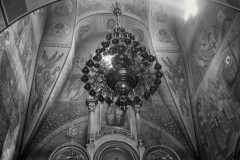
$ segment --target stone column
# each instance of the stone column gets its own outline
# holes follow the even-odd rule
[[[138,136],[138,145],[140,160],[144,159],[143,158],[143,155],[145,151],[145,147],[144,142],[142,131],[141,124],[140,109],[142,105],[142,103],[137,103],[139,104],[134,104],[134,106],[136,117],[137,134]]]
[[[94,151],[94,147],[95,131],[96,133],[95,129],[97,124],[98,123],[94,121],[95,109],[98,101],[96,100],[98,99],[87,99],[86,102],[86,104],[88,108],[89,112],[89,117],[88,128],[87,143],[89,144],[86,144],[88,152],[89,152],[91,159],[91,160],[93,159]]]

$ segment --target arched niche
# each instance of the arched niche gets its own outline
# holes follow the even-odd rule
[[[161,159],[168,160],[180,160],[180,159],[176,152],[170,148],[166,146],[162,145],[151,146],[148,150],[146,150],[143,156],[143,160],[157,160]]]
[[[96,151],[94,155],[93,160],[107,160],[105,159],[112,160],[119,160],[123,159],[128,160],[139,160],[139,158],[138,154],[131,146],[126,143],[117,141],[110,141],[101,145]]]
[[[81,145],[71,141],[71,142],[63,144],[54,149],[52,153],[50,155],[48,159],[49,160],[90,160],[90,156],[86,149],[82,146]]]

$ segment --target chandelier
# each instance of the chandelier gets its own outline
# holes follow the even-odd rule
[[[129,31],[129,32],[123,27],[120,26],[119,16],[122,14],[124,7],[118,2],[112,5],[112,11],[116,18],[116,24],[112,32],[107,33],[106,38],[96,50],[96,54],[86,62],[86,66],[82,69],[83,75],[81,79],[85,84],[84,87],[92,97],[98,99],[99,102],[103,103],[104,101],[108,104],[114,103],[121,108],[122,111],[126,112],[128,106],[133,104],[141,102],[143,98],[148,99],[156,91],[158,86],[161,84],[161,79],[164,74],[160,71],[162,67],[157,61],[156,57],[151,54],[149,48],[148,50],[138,42],[134,35]],[[155,68],[153,73],[150,72],[150,68]]]

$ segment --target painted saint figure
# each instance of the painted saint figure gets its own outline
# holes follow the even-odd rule
[[[85,37],[88,32],[89,32],[91,27],[90,28],[90,23],[88,22],[86,22],[82,24],[79,28],[78,35],[79,39],[81,39]]]
[[[173,37],[170,35],[169,34],[166,30],[162,29],[158,31],[157,36],[157,40],[163,43],[170,43],[174,41]]]
[[[59,16],[66,16],[70,13],[69,9],[66,4],[66,1],[64,0],[65,1],[60,1],[58,5],[55,7],[54,12],[56,14]]]
[[[106,124],[109,126],[124,126],[125,119],[125,115],[124,115],[122,110],[117,106],[115,105],[113,105],[109,107],[106,113]]]
[[[179,56],[175,64],[167,57],[167,62],[166,60],[162,58],[162,60],[167,67],[168,67],[169,71],[164,71],[165,75],[167,76],[169,80],[169,84],[172,90],[175,94],[179,102],[179,107],[181,112],[184,116],[189,114],[188,106],[189,106],[187,98],[187,93],[185,76],[184,72],[183,63],[180,59]]]
[[[81,71],[85,65],[84,66],[85,59],[82,57],[78,57],[76,61],[76,62],[75,66],[78,71],[77,73],[73,73],[70,80],[70,83],[67,89],[67,96],[70,97],[70,101],[85,101],[86,97],[85,97],[87,92],[85,92],[84,85],[85,85],[81,80],[82,75],[82,71]]]
[[[133,35],[137,36],[136,37],[136,40],[140,42],[143,42],[144,38],[144,32],[140,29],[135,27],[132,29]]]
[[[70,28],[66,25],[62,23],[59,23],[55,24],[49,27],[48,32],[50,35],[57,36],[65,36],[69,34],[70,32]]]
[[[107,22],[107,29],[113,29],[115,26],[115,20],[111,18],[111,20],[110,18]]]
[[[159,9],[155,14],[153,18],[158,22],[161,23],[167,22],[169,18],[168,15],[164,9],[164,5],[162,4],[161,4],[157,7],[159,7]]]
[[[31,100],[32,104],[31,110],[31,114],[32,118],[34,117],[36,113],[38,113],[39,110],[43,102],[44,97],[47,91],[54,82],[56,78],[56,75],[55,75],[59,70],[60,72],[60,68],[59,66],[55,67],[56,62],[63,56],[63,53],[57,57],[58,52],[54,53],[49,59],[46,53],[46,51],[44,51],[42,58],[44,62],[44,65],[39,66],[37,70],[37,73],[35,77],[35,94]]]

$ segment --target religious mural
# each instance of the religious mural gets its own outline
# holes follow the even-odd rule
[[[154,31],[153,35],[156,40],[163,43],[173,43],[175,41],[173,36],[170,31],[168,31],[164,29],[160,29],[155,31]]]
[[[68,81],[65,86],[65,90],[62,92],[62,96],[60,97],[64,96],[66,101],[66,98],[69,99],[69,102],[85,102],[85,101],[87,97],[87,93],[84,88],[84,84],[81,80],[82,74],[83,76],[82,70],[84,66],[85,68],[85,62],[86,62],[88,58],[87,58],[88,56],[85,57],[78,55],[77,56],[74,63],[74,68],[70,76]]]
[[[214,159],[218,160],[225,159],[233,152],[240,132],[240,110],[239,87],[239,74],[240,70],[239,65],[240,60],[239,51],[240,51],[239,46],[239,32],[234,35],[234,28],[236,32],[236,23],[228,33],[232,35],[227,37],[221,46],[221,50],[217,54],[213,60],[199,88],[194,97],[195,103],[195,107],[197,119],[198,131],[200,139],[201,146],[204,158]],[[239,24],[239,16],[237,20]]]
[[[101,123],[101,130],[108,129],[112,127],[120,127],[124,129],[130,130],[130,125],[129,116],[130,112],[128,111],[125,113],[117,106],[113,103],[113,104],[109,106],[105,104],[103,106],[102,104],[101,113],[101,118],[102,116]]]
[[[213,18],[209,18],[208,20],[202,19],[200,21],[198,26],[197,27],[196,34],[192,42],[192,48],[191,52],[187,58],[189,62],[189,66],[190,72],[192,79],[193,92],[195,92],[197,89],[204,75],[208,68],[218,49],[231,24],[235,15],[236,14],[228,9],[224,8],[218,9],[220,8],[214,7],[209,11],[207,10],[210,10],[207,6],[205,18],[209,13]]]
[[[73,6],[72,1],[68,0],[62,0],[62,1],[55,3],[52,5],[50,6],[52,6],[52,10],[54,13],[55,14],[59,16],[59,17],[63,17],[67,16],[72,13],[73,9]]]
[[[33,26],[31,18],[32,17],[31,15],[27,15],[22,19],[17,22],[13,25],[14,33],[14,37],[18,51],[18,55],[20,59],[24,73],[24,78],[25,76],[26,81],[28,81],[29,75],[33,60],[36,56],[37,55],[33,55],[38,47],[36,43],[37,43],[35,38],[34,35]]]
[[[106,15],[104,16],[99,16],[98,19],[98,26],[99,24],[98,28],[99,32],[107,32],[112,31],[115,26],[117,22],[116,23],[116,18],[113,16]],[[120,19],[121,24],[125,23],[124,22],[122,18],[120,18]]]
[[[48,6],[47,8],[48,16],[47,14],[46,24],[43,37],[42,36],[41,42],[41,46],[54,47],[71,47],[72,38],[73,30],[76,21],[75,20],[77,3],[76,0],[64,0],[53,4]]]
[[[91,24],[89,22],[85,21],[81,23],[79,28],[78,31],[78,38],[81,39],[85,38],[89,33],[91,28]]]
[[[165,76],[167,84],[168,84],[172,97],[173,98],[175,102],[175,106],[173,107],[177,107],[178,113],[181,117],[181,121],[183,122],[185,126],[184,127],[187,131],[190,138],[195,149],[197,148],[196,142],[195,133],[193,126],[192,109],[190,104],[190,100],[188,88],[187,81],[186,73],[183,59],[180,53],[168,54],[170,53],[162,53],[161,56],[162,57],[158,56],[161,61],[162,66],[163,64],[163,72]],[[159,55],[159,53],[156,54]]]
[[[141,43],[143,43],[144,37],[144,32],[142,28],[138,25],[134,25],[133,27],[132,25],[132,32],[138,42],[139,41]]]
[[[85,13],[90,12],[96,11],[104,9],[104,5],[98,0],[88,1],[90,0],[79,0],[77,1],[78,9],[78,15],[81,15]]]
[[[42,8],[33,12],[31,15],[32,15],[32,25],[34,29],[33,31],[34,31],[33,35],[36,35],[34,36],[36,40],[35,40],[38,45],[41,39],[45,24],[46,20],[47,7],[43,7],[45,8]],[[36,53],[38,48],[38,46],[35,51],[32,53]],[[33,60],[37,59],[34,56]],[[44,26],[42,25],[43,23],[44,25]],[[34,63],[36,62],[34,61],[33,61]]]
[[[23,127],[26,113],[27,109],[27,100],[30,92],[27,86],[27,79],[30,75],[33,76],[29,72],[33,70],[33,67],[30,67],[32,63],[32,60],[36,58],[36,53],[33,57],[33,52],[37,50],[40,39],[40,37],[35,37],[33,36],[35,32],[44,26],[44,20],[38,22],[38,26],[33,27],[33,21],[38,17],[33,17],[33,13],[20,20],[14,24],[5,31],[0,34],[0,42],[1,47],[0,52],[0,69],[1,67],[0,76],[0,120],[1,131],[0,136],[0,153],[1,159],[15,159],[18,154],[20,148],[21,138],[23,134]],[[43,30],[39,31],[39,35],[41,35]]]
[[[152,10],[152,16],[155,21],[159,23],[164,23],[168,21],[170,17],[168,16],[171,16],[167,13],[166,9],[167,10],[165,5],[161,3],[160,3],[156,5],[155,5]]]
[[[3,15],[1,8],[0,10],[0,31],[4,29],[6,26]]]
[[[188,110],[190,110],[189,106],[190,108],[188,93],[186,83],[185,73],[183,59],[180,57],[178,57],[175,63],[167,56],[166,59],[162,58],[161,59],[166,67],[167,67],[167,70],[164,71],[164,73],[167,79],[168,79],[168,83],[171,89],[175,95],[177,99],[178,105],[180,109],[181,114],[184,116],[189,116],[191,112]]]
[[[115,3],[115,1],[103,0],[95,0],[91,1],[85,0],[79,0],[78,2],[77,0],[78,6],[78,16],[79,20],[83,18],[84,16],[82,15],[84,15],[96,12],[109,12],[111,8],[111,5]],[[131,1],[125,0],[121,0],[120,2],[124,7],[124,14],[130,14],[137,18],[146,19],[147,7],[147,0],[135,0]]]
[[[181,52],[177,39],[176,40],[175,29],[171,26],[174,24],[174,20],[175,19],[171,18],[173,14],[174,6],[168,3],[165,3],[161,2],[161,3],[154,1],[150,1],[149,4],[149,8],[151,9],[148,15],[148,22],[149,26],[148,26],[150,34],[151,34],[151,39],[154,51],[156,52],[167,53],[177,53]]]
[[[16,63],[12,57],[9,47],[12,47],[13,45],[12,39],[10,39],[10,34],[13,34],[8,30],[0,34],[1,45],[1,49],[0,53],[1,57],[1,64],[0,89],[0,107],[1,111],[0,114],[1,118],[0,125],[4,128],[1,131],[0,149],[1,149],[2,158],[11,156],[12,155],[8,155],[7,150],[10,150],[10,152],[14,151],[15,147],[14,146],[16,141],[16,137],[19,130],[20,110],[23,106],[18,104],[18,94],[19,92],[21,96],[24,96],[20,92],[18,86],[20,80],[18,79],[20,78],[18,73],[16,70]]]
[[[44,97],[49,89],[55,81],[57,77],[56,73],[60,73],[59,72],[61,68],[60,66],[56,64],[61,59],[64,54],[65,53],[61,53],[59,54],[57,50],[54,54],[48,53],[47,54],[46,50],[43,50],[43,54],[41,54],[41,57],[39,61],[38,59],[38,65],[36,70],[34,82],[35,82],[32,90],[30,102],[31,113],[30,113],[32,118],[38,113],[43,103]]]
[[[32,52],[36,50],[38,45],[36,41],[37,39],[38,43],[40,38],[33,37],[34,32],[45,25],[42,20],[36,28],[33,28],[32,25],[33,19],[30,17],[34,16],[31,14],[22,19],[21,19],[8,29],[0,34],[0,42],[1,47],[0,54],[0,69],[1,67],[0,76],[0,120],[1,131],[0,136],[0,151],[1,159],[14,159],[16,155],[18,155],[19,150],[21,141],[21,137],[23,133],[23,127],[27,108],[26,107],[28,97],[30,92],[27,87],[27,79],[25,79],[29,77],[30,68],[25,67],[25,65],[31,65],[32,61]],[[36,58],[36,54],[34,57]]]
[[[49,35],[54,36],[60,37],[68,35],[70,33],[70,29],[69,26],[65,25],[67,24],[60,23],[56,23],[58,24],[54,24],[49,27],[48,32]]]
[[[142,18],[142,19],[146,19],[147,7],[147,0],[136,0],[130,1],[126,0],[122,0],[121,3],[124,4],[124,12],[136,15]]]

